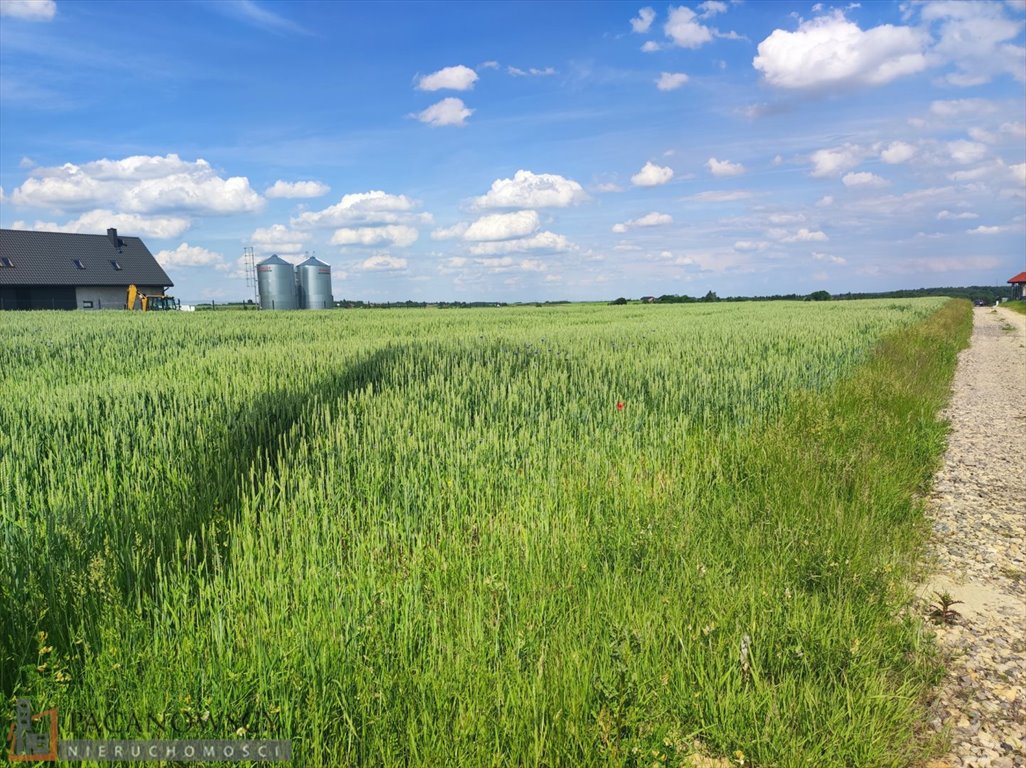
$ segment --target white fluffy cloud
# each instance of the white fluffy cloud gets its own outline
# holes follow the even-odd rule
[[[418,231],[413,227],[406,225],[385,225],[370,227],[342,228],[336,230],[330,241],[333,245],[351,246],[371,246],[386,243],[399,247],[406,247],[413,244],[418,238]]]
[[[46,208],[61,212],[106,206],[138,214],[171,213],[190,215],[228,215],[259,210],[265,201],[253,190],[245,177],[221,178],[206,160],[184,161],[176,153],[164,156],[133,156],[118,160],[103,159],[79,165],[68,163],[61,166],[33,169],[29,178],[11,194],[15,205]]]
[[[250,238],[250,242],[256,250],[262,253],[276,252],[281,253],[298,253],[304,249],[305,241],[309,239],[309,233],[293,231],[280,224],[275,224],[270,227],[255,229]]]
[[[616,224],[612,228],[613,233],[623,233],[632,228],[647,228],[673,224],[673,217],[669,214],[657,212],[651,212],[639,218]]]
[[[890,183],[885,179],[877,175],[870,172],[849,172],[842,177],[842,181],[845,186],[852,187],[868,187],[877,188],[886,186]]]
[[[978,214],[966,211],[962,212],[954,212],[947,210],[941,210],[936,217],[939,220],[973,220],[979,218]]]
[[[903,194],[891,194],[872,197],[863,197],[845,201],[844,206],[845,211],[874,216],[889,218],[894,216],[896,210],[905,214],[928,207],[935,208],[940,205],[946,205],[957,200],[957,195],[953,186],[917,189]]]
[[[658,186],[665,184],[671,180],[674,174],[672,168],[659,166],[651,162],[647,162],[638,173],[631,177],[631,181],[635,186],[646,187]]]
[[[1008,173],[1008,168],[1001,159],[996,159],[992,161],[966,170],[954,172],[948,175],[948,178],[957,182],[974,182],[993,179],[994,180],[999,180]]]
[[[460,222],[446,228],[438,228],[431,232],[431,238],[434,240],[447,240],[461,237],[469,225],[465,222]]]
[[[910,144],[900,141],[894,141],[881,151],[880,157],[885,163],[892,164],[900,164],[908,161],[917,154],[917,148]]]
[[[632,30],[636,33],[644,33],[648,32],[655,17],[655,11],[650,7],[644,7],[639,10],[638,17],[631,19],[631,24]]]
[[[312,198],[321,196],[330,191],[330,187],[318,181],[308,181],[288,182],[278,179],[274,184],[266,189],[264,193],[267,198]]]
[[[509,271],[520,266],[515,260],[509,257],[500,257],[498,258],[485,258],[476,260],[477,263],[493,271],[502,272]],[[538,260],[522,260],[519,264],[539,265],[543,264]],[[504,281],[504,283],[512,285],[516,284],[516,278]],[[537,269],[524,271],[543,271]]]
[[[421,112],[414,115],[418,120],[433,127],[452,126],[463,126],[468,118],[476,111],[467,107],[461,99],[453,97],[448,97],[430,106]]]
[[[412,245],[419,237],[417,224],[430,224],[432,220],[431,214],[414,212],[417,203],[404,195],[392,195],[379,190],[344,195],[339,203],[319,211],[305,212],[291,219],[292,227],[303,230],[313,228],[337,227],[329,241],[332,245],[369,247],[385,245],[402,248]]]
[[[428,75],[420,77],[417,84],[417,89],[425,91],[435,91],[444,89],[462,91],[471,90],[478,79],[477,73],[472,69],[463,65],[459,65],[444,68]]]
[[[689,8],[683,6],[675,8],[671,7],[668,12],[668,17],[664,29],[666,36],[672,40],[676,46],[688,48],[697,48],[713,39],[713,34],[711,29],[699,23],[697,14]]]
[[[357,269],[365,271],[401,271],[407,269],[408,263],[405,258],[394,257],[388,254],[377,254],[366,259],[357,265]]]
[[[817,230],[810,230],[806,228],[802,228],[792,233],[782,229],[772,229],[767,232],[767,236],[782,243],[811,242],[821,242],[829,240],[828,236],[824,232]]]
[[[57,9],[55,0],[1,0],[0,5],[0,16],[6,16],[33,21],[49,21],[55,17]]]
[[[538,174],[525,170],[518,170],[512,179],[498,179],[493,182],[488,193],[475,199],[474,203],[477,208],[523,208],[566,207],[587,199],[582,186],[576,181],[554,174]]]
[[[965,99],[935,100],[930,103],[930,112],[936,116],[946,118],[954,118],[968,116],[978,117],[979,115],[993,113],[996,109],[996,105],[987,99],[977,98],[967,98]]]
[[[657,88],[662,91],[670,91],[678,89],[688,82],[689,78],[687,74],[683,73],[678,73],[662,72],[660,76],[656,81]]]
[[[50,231],[92,234],[104,233],[108,227],[117,228],[121,234],[125,235],[166,239],[178,237],[189,228],[191,222],[188,218],[161,216],[143,216],[136,214],[117,213],[107,209],[97,209],[84,213],[74,220],[61,224],[53,222],[37,221],[30,225],[23,221],[13,222],[13,229],[28,229],[38,231]]]
[[[818,150],[809,157],[814,166],[811,175],[816,177],[835,176],[858,165],[866,155],[864,148],[851,144],[847,144],[841,147]]]
[[[801,228],[792,236],[784,238],[782,242],[819,242],[829,240],[829,237],[821,231],[811,231],[805,228]]]
[[[864,31],[837,10],[800,23],[796,32],[776,30],[760,44],[753,64],[771,85],[786,88],[814,88],[850,85],[882,85],[900,77],[920,72],[929,67],[955,67],[943,78],[953,86],[973,86],[986,83],[998,75],[1005,74],[1026,82],[1026,48],[1014,42],[1025,26],[1022,20],[1008,16],[1006,5],[988,0],[955,3],[950,0],[933,0],[910,6],[907,10],[909,17],[918,13],[921,24],[915,27],[884,24]]]
[[[292,218],[291,223],[292,227],[333,227],[356,224],[385,224],[398,223],[405,218],[410,218],[412,210],[416,207],[416,203],[404,195],[392,195],[379,190],[362,193],[345,194],[338,203],[319,211],[309,211]]]
[[[987,147],[983,144],[962,140],[947,143],[947,148],[952,159],[959,164],[968,164],[976,162],[983,158],[987,152]]]
[[[864,30],[845,18],[840,11],[803,21],[796,31],[775,30],[759,44],[753,66],[761,72],[768,83],[777,87],[793,89],[813,89],[831,86],[858,85],[881,85],[903,76],[913,74],[926,68],[928,63],[924,50],[929,35],[910,27],[884,25]]]
[[[501,241],[525,237],[535,232],[540,226],[540,218],[535,210],[522,210],[509,213],[490,214],[480,218],[468,226],[462,234],[463,239],[469,241]]]
[[[211,251],[199,246],[191,246],[183,242],[175,250],[163,250],[154,255],[156,260],[163,266],[168,268],[219,265],[224,263],[223,256],[219,253]]]
[[[714,176],[722,177],[737,176],[745,173],[745,169],[743,165],[739,163],[735,163],[725,160],[721,161],[711,156],[705,165]]]
[[[548,265],[540,259],[518,259],[508,256],[488,256],[479,258],[451,257],[442,262],[439,266],[439,271],[448,272],[455,270],[468,270],[476,268],[495,273],[506,273],[520,271],[542,273],[548,271]]]
[[[702,10],[701,18],[708,18],[727,11],[727,7],[726,3],[715,0],[707,0],[699,4],[698,8]]]
[[[507,72],[511,75],[517,77],[546,77],[555,75],[558,72],[552,67],[548,67],[540,68],[532,67],[525,70],[514,66],[507,66]]]
[[[484,256],[526,252],[538,250],[542,251],[563,252],[573,250],[574,246],[565,236],[547,231],[543,231],[526,238],[511,240],[488,242],[481,242],[471,246],[470,251],[473,255]]]
[[[1008,139],[1023,141],[1026,137],[1026,126],[1025,124],[1014,121],[1004,123],[996,130],[989,130],[979,127],[973,127],[969,128],[968,133],[971,138],[976,141],[989,144],[995,144]]]
[[[768,221],[774,225],[788,224],[802,222],[806,220],[806,215],[799,212],[782,212],[778,213],[773,213],[768,215]]]
[[[955,70],[944,77],[948,83],[957,86],[974,86],[989,82],[995,75],[1008,74],[1021,82],[1026,81],[1026,49],[1014,42],[1025,26],[1022,20],[1008,17],[1005,6],[1000,3],[980,0],[970,3],[945,2],[928,2],[919,7],[920,17],[924,22],[936,24],[939,38],[931,52],[933,57],[945,63],[954,64]]]
[[[673,223],[673,217],[669,214],[655,212],[651,212],[637,219],[631,220],[629,224],[635,227],[650,227],[666,225]]]
[[[1026,139],[1026,124],[1015,121],[1002,123],[998,131],[1003,135],[1018,139]]]

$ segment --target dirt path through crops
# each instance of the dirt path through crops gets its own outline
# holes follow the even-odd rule
[[[938,627],[938,637],[948,671],[933,709],[935,730],[950,729],[952,753],[928,764],[928,768],[975,766],[1010,768],[1026,765],[1026,493],[1026,316],[987,307],[974,309],[974,327],[970,347],[961,353],[954,381],[952,400],[946,414],[953,426],[944,463],[935,480],[931,506],[937,568],[933,579],[921,590],[927,602],[935,602],[934,592],[947,592],[963,603],[953,606],[963,616],[956,625]]]

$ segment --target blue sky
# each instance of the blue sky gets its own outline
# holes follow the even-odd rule
[[[1026,2],[819,3],[381,3],[216,1],[140,2],[0,0],[0,226],[139,235],[164,264],[183,300],[240,299],[249,295],[240,262],[243,246],[298,261],[309,251],[332,265],[335,298],[477,300],[593,299],[671,293],[723,295],[858,291],[959,284],[999,284],[1026,267]]]

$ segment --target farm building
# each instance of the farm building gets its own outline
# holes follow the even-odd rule
[[[1012,286],[1012,300],[1022,300],[1026,299],[1026,270],[1014,276],[1007,281]]]
[[[119,237],[115,228],[102,235],[0,229],[0,309],[123,309],[126,305],[128,285],[135,284],[141,292],[158,294],[174,284],[139,237]]]

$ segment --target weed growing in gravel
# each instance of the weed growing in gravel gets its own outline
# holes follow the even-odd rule
[[[963,601],[955,600],[951,594],[946,592],[934,592],[936,600],[931,606],[930,616],[933,621],[938,624],[954,625],[960,620],[961,614],[950,606],[958,604],[962,604]]]

